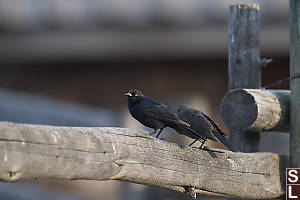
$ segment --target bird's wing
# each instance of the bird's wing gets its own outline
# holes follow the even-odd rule
[[[219,127],[215,122],[215,121],[208,116],[202,112],[200,111],[203,115],[213,126],[220,134],[225,135],[226,135]]]
[[[235,147],[224,137],[226,135],[218,126],[213,119],[212,119],[202,112],[198,110],[188,108],[178,113],[179,118],[187,122],[191,125],[192,128],[198,128],[195,130],[198,130],[201,135],[208,139],[212,140],[217,141],[217,139],[223,143],[229,150],[234,151],[235,151]],[[210,130],[208,131],[205,130]]]
[[[217,140],[214,136],[212,132],[213,131],[213,127],[209,120],[206,119],[202,112],[192,109],[188,108],[178,113],[179,118],[184,121],[190,124],[193,130],[194,129],[200,135],[208,139],[216,141]]]
[[[189,124],[180,120],[167,106],[157,101],[153,101],[151,102],[153,103],[148,105],[146,115],[149,115],[147,116],[152,117],[160,121],[177,124],[189,127]]]
[[[180,133],[189,137],[193,139],[200,139],[206,141],[207,138],[203,137],[204,136],[200,134],[191,128],[190,127],[186,127],[181,125],[175,125],[177,126],[171,128],[175,129],[178,133]]]
[[[236,148],[229,142],[227,138],[225,138],[226,134],[220,129],[213,119],[212,119],[203,113],[203,114],[210,123],[214,126],[215,130],[217,130],[217,132],[214,132],[214,134],[219,140],[220,141],[230,150],[232,151],[236,151]]]

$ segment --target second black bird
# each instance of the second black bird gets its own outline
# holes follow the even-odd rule
[[[200,137],[196,135],[197,133],[190,129],[189,124],[179,119],[174,112],[170,110],[167,106],[154,99],[144,96],[141,91],[134,89],[127,91],[129,92],[124,95],[128,96],[128,108],[131,114],[135,119],[141,123],[146,126],[154,129],[154,134],[159,128],[160,130],[156,137],[157,138],[165,127],[170,127],[174,129],[178,132],[186,135],[195,139]]]
[[[183,121],[189,124],[190,124],[190,128],[206,139],[212,140],[215,141],[221,141],[229,150],[234,151],[235,151],[235,149],[232,145],[225,137],[226,134],[223,132],[213,120],[202,112],[198,110],[189,107],[185,105],[182,105],[178,108],[177,112],[177,116]],[[201,145],[200,149],[202,147],[205,141],[201,144]],[[198,140],[195,140],[194,142],[190,144],[190,146],[195,142]]]

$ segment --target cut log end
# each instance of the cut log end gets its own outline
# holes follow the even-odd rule
[[[289,131],[289,101],[290,92],[287,90],[273,90],[251,89],[235,89],[228,92],[224,97],[221,104],[220,110],[220,114],[222,118],[226,125],[233,129],[240,129],[244,131],[251,132],[259,132],[267,130],[282,131]]]
[[[249,93],[245,90],[238,89],[234,89],[227,93],[224,97],[221,104],[220,110],[220,114],[222,118],[226,125],[233,129],[243,129],[243,128],[251,126],[255,121],[257,117],[258,111],[256,103],[254,97]]]

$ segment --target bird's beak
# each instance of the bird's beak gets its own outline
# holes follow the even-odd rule
[[[123,95],[127,96],[132,96],[132,94],[130,93],[127,93]]]

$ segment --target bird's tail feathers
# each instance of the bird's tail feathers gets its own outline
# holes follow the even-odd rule
[[[213,134],[216,136],[214,137],[217,137],[228,149],[229,150],[235,152],[236,150],[236,148],[230,143],[226,137],[223,136],[226,135],[226,134],[222,132],[220,133],[221,132],[217,132]]]

